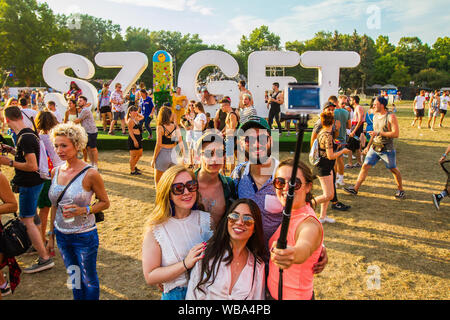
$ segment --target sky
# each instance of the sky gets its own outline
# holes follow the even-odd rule
[[[236,51],[242,35],[248,36],[252,30],[266,24],[270,31],[280,36],[282,47],[288,41],[303,41],[313,38],[316,32],[337,30],[341,33],[352,33],[355,28],[359,34],[367,34],[375,40],[379,35],[388,35],[391,43],[396,45],[402,36],[417,36],[425,43],[432,45],[438,37],[450,36],[450,13],[448,0],[412,0],[404,1],[382,0],[378,1],[358,0],[230,0],[223,1],[214,0],[52,0],[45,1],[55,13],[82,13],[113,21],[121,26],[123,33],[128,26],[144,28],[154,31],[161,30],[178,31],[184,34],[198,34],[206,44],[222,44],[231,51]]]

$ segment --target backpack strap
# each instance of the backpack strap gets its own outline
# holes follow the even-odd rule
[[[34,121],[34,118],[32,117],[30,118],[27,114],[22,111],[24,110],[21,110],[21,113],[27,117],[32,123],[33,124],[34,130],[37,136],[38,132],[38,131]]]

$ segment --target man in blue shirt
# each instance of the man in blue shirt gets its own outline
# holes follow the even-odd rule
[[[145,125],[145,127],[149,134],[148,139],[150,140],[153,138],[151,129],[150,124],[151,123],[154,112],[154,105],[151,97],[150,97],[145,89],[141,89],[140,92],[141,97],[139,103],[140,111],[141,113],[144,117],[144,119],[140,121],[140,126]]]

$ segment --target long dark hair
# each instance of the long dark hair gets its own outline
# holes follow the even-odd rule
[[[220,262],[223,260],[227,265],[231,263],[233,259],[233,253],[230,241],[230,237],[228,231],[228,214],[234,211],[236,207],[241,204],[245,204],[249,207],[255,221],[254,226],[254,232],[247,242],[246,246],[251,253],[256,257],[255,263],[259,262],[263,264],[262,259],[265,253],[264,239],[261,214],[258,206],[252,199],[239,199],[233,203],[226,214],[221,219],[214,234],[210,239],[207,244],[204,257],[201,261],[201,275],[207,275],[197,284],[196,288],[204,293],[206,292],[201,287],[206,284],[211,280],[211,286],[215,281]],[[227,257],[223,259],[225,253],[229,253]],[[210,266],[210,261],[212,262]]]

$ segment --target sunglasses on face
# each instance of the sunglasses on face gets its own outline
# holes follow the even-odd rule
[[[198,183],[196,180],[192,180],[185,183],[186,184],[180,183],[176,183],[171,186],[171,192],[175,195],[180,195],[184,194],[185,190],[186,187],[189,192],[196,192],[198,189]]]
[[[269,142],[269,136],[265,135],[262,135],[257,137],[253,136],[246,136],[245,138],[245,142],[248,146],[249,145],[251,141],[253,143],[257,141],[259,145],[264,146],[266,146]]]
[[[283,178],[279,177],[275,179],[274,178],[273,183],[275,189],[281,190],[285,188],[286,184],[289,184],[289,181],[287,181]],[[295,186],[294,188],[295,190],[299,190],[302,186],[302,183],[300,179],[298,178],[296,178]]]
[[[241,216],[240,214],[235,212],[231,212],[227,217],[229,222],[233,224],[237,223]],[[253,225],[255,221],[253,217],[248,215],[242,215],[242,217],[244,225],[248,226],[252,226]]]

